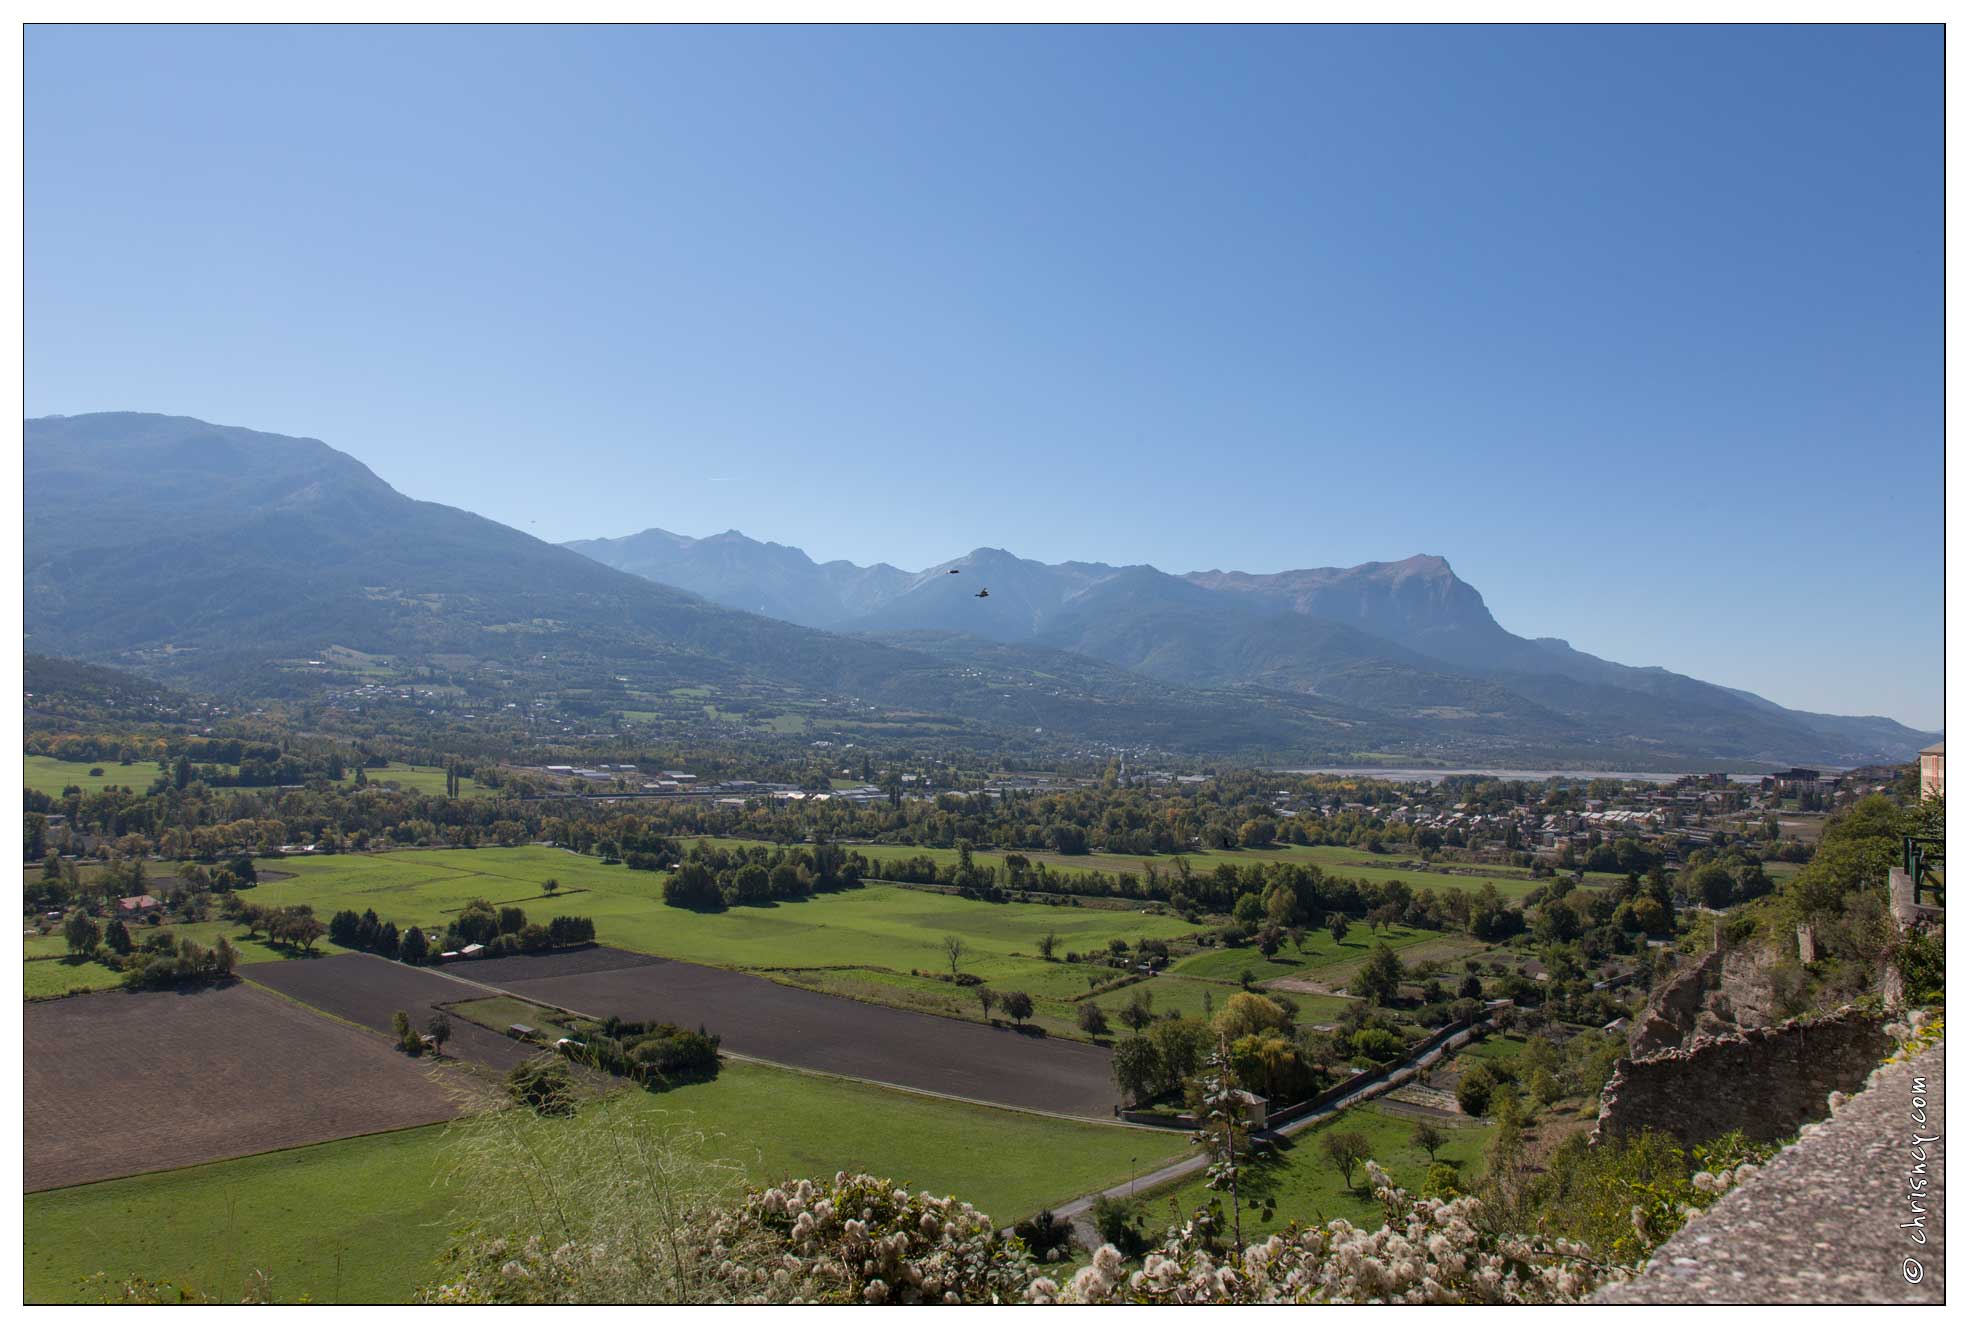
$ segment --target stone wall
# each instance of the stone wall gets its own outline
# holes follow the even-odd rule
[[[1894,1047],[1882,1014],[1849,1006],[1829,1015],[1719,1035],[1698,1035],[1687,1046],[1618,1061],[1603,1094],[1594,1142],[1651,1128],[1669,1133],[1685,1144],[1699,1144],[1738,1128],[1753,1140],[1770,1141],[1790,1137],[1803,1125],[1827,1116],[1829,1093],[1854,1093]]]

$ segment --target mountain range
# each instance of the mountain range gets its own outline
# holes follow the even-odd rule
[[[1076,562],[1045,564],[986,547],[911,573],[887,564],[817,563],[799,549],[730,532],[697,539],[654,528],[629,537],[569,542],[567,547],[612,567],[812,627],[891,640],[897,632],[935,630],[1069,651],[1174,684],[1200,688],[1259,688],[1338,701],[1415,724],[1492,729],[1542,743],[1590,741],[1667,755],[1848,764],[1902,758],[1933,738],[1883,717],[1845,717],[1790,710],[1756,696],[1655,667],[1638,668],[1600,659],[1556,638],[1521,638],[1498,625],[1480,594],[1438,556],[1261,574],[1212,570],[1176,575],[1147,566]]]
[[[1903,760],[1934,737],[1881,718],[1816,716],[1660,669],[1636,669],[1504,630],[1441,557],[1260,575],[1034,561],[986,548],[920,571],[815,562],[799,550],[730,533],[697,540],[661,531],[559,547],[466,511],[402,496],[355,459],[322,443],[170,416],[111,413],[26,421],[24,622],[32,651],[134,669],[159,680],[242,697],[288,695],[414,670],[474,692],[530,699],[607,696],[622,710],[701,689],[757,710],[796,705],[816,723],[930,726],[983,740],[1082,742],[1314,762],[1371,754],[1433,761],[1670,767]]]

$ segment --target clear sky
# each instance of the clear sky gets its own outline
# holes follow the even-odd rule
[[[736,528],[828,557],[920,567],[985,544],[1031,557],[1263,571],[1442,553],[1509,627],[1633,664],[1659,664],[1812,709],[1942,721],[1943,51],[1941,28],[1699,29],[221,29],[29,28],[26,41],[27,400],[30,414],[149,409],[328,440],[410,495],[469,508],[549,539]]]

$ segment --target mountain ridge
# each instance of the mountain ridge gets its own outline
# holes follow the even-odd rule
[[[1168,574],[1147,565],[1044,564],[989,546],[919,571],[814,559],[731,531],[699,539],[657,529],[614,541],[554,545],[464,510],[408,497],[329,444],[177,417],[124,412],[30,420],[24,423],[24,619],[30,648],[241,698],[317,694],[335,678],[345,690],[378,670],[498,704],[508,696],[591,716],[658,705],[666,715],[772,715],[796,705],[805,723],[871,725],[972,741],[1133,745],[1297,764],[1384,752],[1420,762],[1625,765],[1858,764],[1915,750],[1933,737],[1884,721],[1804,714],[1664,671],[1638,670],[1506,633],[1440,556],[1298,574]],[[671,702],[696,688],[738,709]],[[1197,583],[1236,577],[1236,590]]]
[[[832,589],[850,563],[814,564],[802,550],[724,531],[727,583],[745,584],[737,564],[749,547],[801,558],[816,572],[808,592],[816,598],[796,611],[833,630],[882,633],[952,629],[999,641],[1021,641],[1066,649],[1189,687],[1253,685],[1382,705],[1413,703],[1410,714],[1462,719],[1487,715],[1541,729],[1567,721],[1608,726],[1638,742],[1701,743],[1703,731],[1722,727],[1756,759],[1782,764],[1782,752],[1806,749],[1859,764],[1916,747],[1933,736],[1885,717],[1847,717],[1792,710],[1741,689],[1724,688],[1659,666],[1628,666],[1579,650],[1560,637],[1519,637],[1497,623],[1478,589],[1461,579],[1443,554],[1264,574],[1214,569],[1180,574],[1094,562],[1042,563],[987,546],[915,573],[873,608],[856,611]],[[939,584],[950,568],[977,576],[992,594],[979,608],[969,584]],[[657,569],[679,584],[712,593],[685,563]],[[571,547],[605,555],[602,542],[574,542]]]

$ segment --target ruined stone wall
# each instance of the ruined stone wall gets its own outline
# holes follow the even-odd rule
[[[1723,952],[1719,949],[1711,952],[1699,963],[1687,964],[1658,987],[1644,1011],[1636,1018],[1629,1035],[1629,1050],[1632,1057],[1646,1057],[1680,1045],[1695,1032],[1698,1018],[1705,1007],[1710,989],[1715,985],[1721,970]]]
[[[1594,1142],[1651,1128],[1669,1133],[1685,1144],[1698,1144],[1739,1128],[1752,1140],[1769,1141],[1790,1137],[1804,1124],[1826,1117],[1830,1092],[1854,1093],[1894,1047],[1881,1014],[1849,1006],[1829,1015],[1720,1035],[1699,1035],[1686,1046],[1619,1061],[1603,1093]]]
[[[1789,956],[1771,944],[1755,942],[1724,949],[1719,928],[1718,946],[1696,964],[1686,964],[1657,988],[1644,1011],[1634,1020],[1629,1037],[1629,1056],[1639,1059],[1687,1044],[1701,1036],[1714,1037],[1775,1023],[1780,1017],[1780,1006],[1771,976]]]

